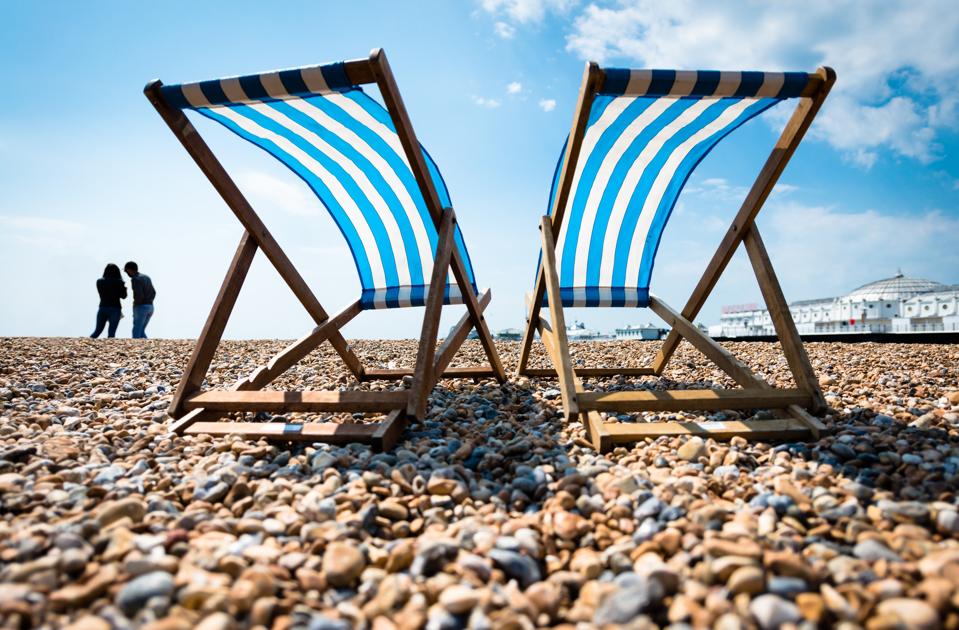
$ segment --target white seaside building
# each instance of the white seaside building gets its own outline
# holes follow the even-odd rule
[[[951,332],[959,332],[959,285],[947,285],[927,280],[905,277],[900,273],[893,277],[866,284],[843,296],[792,302],[789,307],[800,334]],[[735,337],[776,335],[769,312],[755,304],[723,307],[719,325],[709,328],[712,336]]]
[[[615,329],[615,338],[618,340],[628,340],[632,339],[645,340],[656,340],[661,339],[665,332],[669,332],[665,329],[651,324],[637,326],[629,325]]]

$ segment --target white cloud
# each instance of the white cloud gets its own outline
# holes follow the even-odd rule
[[[472,99],[475,104],[481,107],[492,109],[497,108],[501,105],[500,101],[496,99],[483,97],[479,96],[473,96]]]
[[[748,191],[748,187],[730,184],[725,178],[714,177],[704,179],[698,182],[692,182],[684,188],[684,195],[689,195],[701,197],[707,200],[718,200],[732,202],[741,202],[745,197]]]
[[[555,99],[541,99],[538,104],[541,109],[545,112],[549,112],[554,110],[556,106],[556,102]]]
[[[490,14],[502,16],[513,22],[524,24],[541,22],[547,12],[555,12],[562,13],[568,11],[578,0],[481,0],[480,4],[482,8]]]
[[[295,216],[310,216],[322,213],[322,205],[306,185],[298,180],[290,182],[260,171],[249,170],[240,173],[237,177],[238,184],[249,196],[254,207],[274,208]]]
[[[842,212],[834,208],[810,206],[791,202],[772,205],[767,215],[760,220],[764,236],[784,285],[790,287],[792,299],[823,297],[846,292],[866,282],[893,275],[899,267],[908,275],[948,282],[955,280],[948,272],[959,267],[959,217],[934,210],[915,215],[892,215],[870,210],[855,212]]]
[[[497,21],[494,25],[494,31],[496,35],[503,39],[511,39],[515,36],[516,28],[508,23],[501,21]]]
[[[507,85],[507,93],[512,95],[518,94],[522,91],[523,87],[521,83],[514,81]]]
[[[612,5],[590,3],[574,18],[566,48],[582,57],[605,63],[612,59],[645,67],[792,70],[831,64],[837,71],[838,81],[811,133],[839,150],[849,159],[867,168],[877,161],[881,150],[927,163],[942,156],[938,133],[959,125],[959,14],[947,0],[918,3],[864,3],[849,0],[795,4],[750,2],[734,4],[687,0],[656,2],[652,0],[624,0]]]

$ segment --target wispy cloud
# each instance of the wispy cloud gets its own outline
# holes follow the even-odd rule
[[[541,99],[538,103],[539,107],[545,112],[550,112],[554,110],[556,106],[556,101],[553,99]]]
[[[522,91],[523,87],[521,83],[514,81],[507,85],[506,89],[507,93],[513,95],[518,94]]]
[[[501,16],[510,22],[524,24],[541,22],[548,12],[564,13],[576,4],[578,0],[481,0],[480,5],[484,10],[494,15]]]
[[[861,3],[854,0],[805,4],[721,4],[690,0],[663,3],[650,0],[624,0],[613,4],[591,3],[574,18],[566,48],[584,58],[605,62],[611,58],[647,67],[791,70],[827,65],[835,66],[839,79],[811,133],[838,149],[848,160],[869,169],[885,150],[926,164],[944,156],[939,134],[959,126],[959,14],[947,0],[918,3]]]
[[[320,203],[312,194],[308,188],[298,180],[289,182],[262,171],[247,170],[238,174],[237,178],[238,184],[252,199],[255,206],[273,208],[297,216],[308,216],[320,214],[322,210]]]
[[[516,28],[508,23],[501,21],[497,21],[494,25],[494,31],[496,35],[503,39],[511,39],[515,36]]]
[[[482,107],[490,109],[498,108],[502,103],[498,100],[493,98],[489,98],[480,96],[473,96],[472,99],[475,105]]]

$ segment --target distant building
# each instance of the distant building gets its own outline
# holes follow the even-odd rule
[[[515,341],[519,341],[522,339],[523,331],[515,328],[507,328],[499,331],[494,335],[497,340]]]
[[[468,334],[467,339],[479,339],[479,336],[474,327]],[[448,334],[448,336],[453,335],[456,329],[456,325],[450,327]]]
[[[624,328],[615,328],[615,335],[616,339],[621,340],[637,339],[644,340],[660,340],[668,330],[657,327],[651,324],[647,324],[643,326],[638,326],[628,325]]]
[[[566,327],[567,337],[569,341],[609,340],[613,338],[611,335],[601,333],[600,331],[589,329],[580,321],[575,321]]]
[[[947,285],[927,280],[907,277],[899,272],[896,276],[866,284],[843,296],[799,301],[789,304],[790,311],[800,334],[951,332],[959,332],[959,285]],[[718,326],[710,327],[709,335],[727,337],[776,335],[768,310],[755,304],[724,306]]]

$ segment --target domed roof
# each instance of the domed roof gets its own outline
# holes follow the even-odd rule
[[[906,277],[901,272],[892,277],[868,283],[855,289],[844,297],[844,299],[867,301],[874,301],[907,299],[920,294],[944,289],[946,285],[936,282],[923,279]]]

